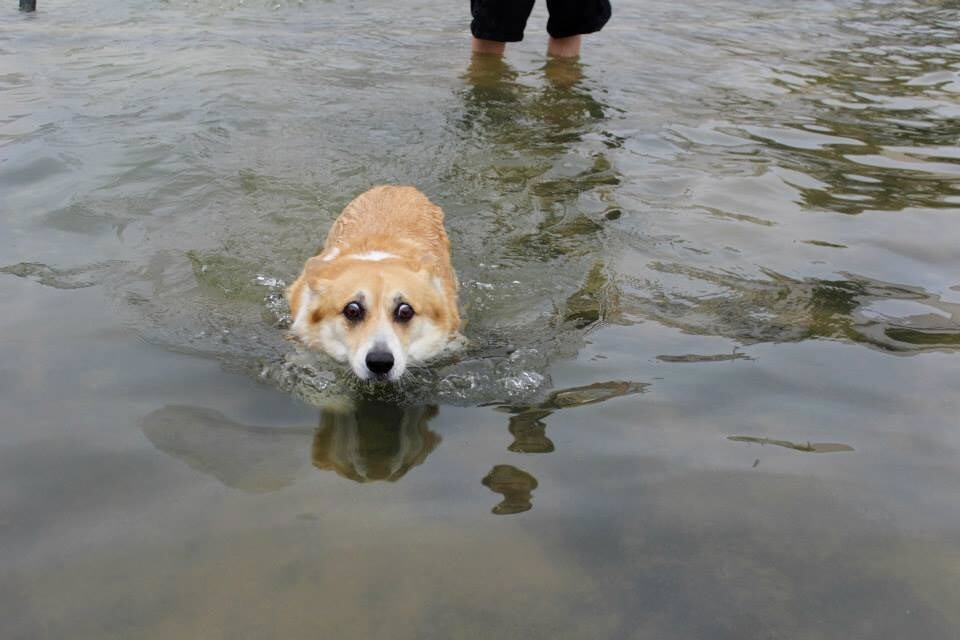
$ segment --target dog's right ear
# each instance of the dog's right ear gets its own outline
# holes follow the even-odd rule
[[[287,288],[285,293],[290,310],[292,318],[296,319],[298,315],[300,308],[303,304],[302,296],[304,292],[303,290],[305,286],[303,274],[301,275]]]
[[[309,300],[311,296],[321,293],[327,280],[325,273],[330,264],[319,257],[311,257],[306,263],[303,271],[297,279],[286,289],[286,295],[292,316],[295,322],[302,308],[309,306]]]

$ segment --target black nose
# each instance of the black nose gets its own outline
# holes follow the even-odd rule
[[[368,369],[375,374],[380,375],[386,374],[390,371],[394,364],[394,358],[392,353],[388,351],[372,351],[367,354],[365,362]]]

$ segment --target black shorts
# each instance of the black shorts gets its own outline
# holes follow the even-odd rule
[[[471,10],[473,18],[471,25],[472,34],[477,38],[502,42],[514,42],[522,40],[525,26],[534,4],[534,0],[471,0]],[[611,8],[609,0],[547,0],[549,15],[547,30],[551,37],[562,38],[599,31],[611,17]]]

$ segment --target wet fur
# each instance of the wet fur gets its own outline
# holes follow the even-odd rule
[[[348,204],[331,228],[321,253],[307,260],[302,273],[287,290],[293,321],[291,331],[308,348],[324,352],[340,362],[348,362],[359,378],[368,380],[372,375],[364,363],[367,353],[374,348],[388,347],[396,362],[388,378],[397,380],[409,364],[423,364],[459,341],[460,319],[457,300],[457,279],[450,260],[450,245],[443,223],[443,212],[415,187],[381,186],[369,190]],[[343,316],[344,306],[360,298],[367,312],[362,322],[352,323]],[[415,315],[409,323],[394,321],[393,313],[399,301],[412,305]]]

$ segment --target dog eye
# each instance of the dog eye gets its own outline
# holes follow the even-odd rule
[[[413,309],[409,304],[401,303],[396,307],[395,314],[395,318],[397,322],[405,323],[410,321],[414,317],[415,313]]]
[[[357,322],[363,319],[364,315],[364,308],[357,302],[350,302],[343,308],[343,314],[350,322]]]

